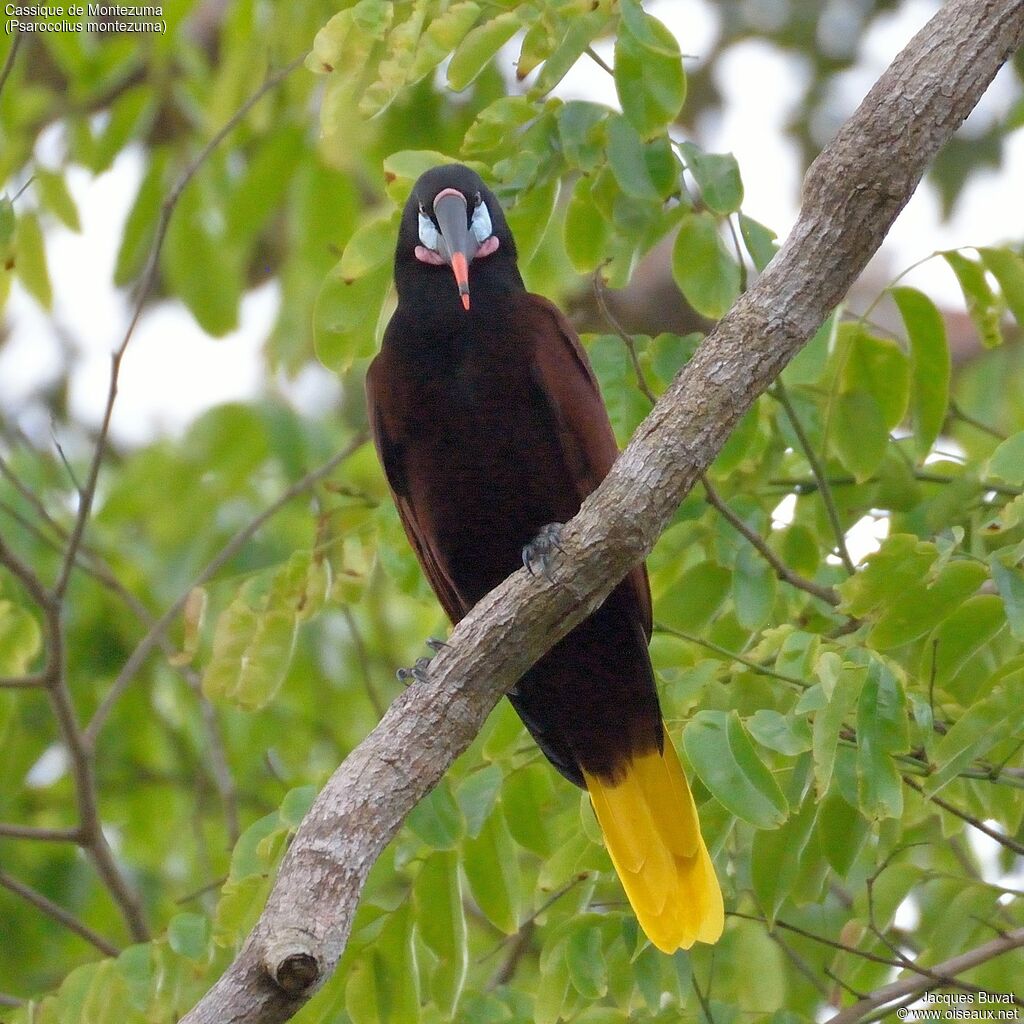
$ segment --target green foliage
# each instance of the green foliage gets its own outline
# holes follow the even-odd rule
[[[14,275],[45,309],[53,300],[46,248],[54,226],[81,227],[66,175],[72,165],[102,171],[134,140],[143,166],[119,247],[114,282],[128,288],[143,274],[168,192],[195,155],[261,82],[264,70],[312,47],[305,66],[267,94],[197,169],[175,208],[157,266],[157,297],[176,301],[214,337],[236,326],[241,297],[268,278],[279,285],[280,309],[268,330],[267,367],[292,377],[318,359],[342,378],[340,408],[313,416],[281,397],[211,410],[185,433],[109,457],[65,615],[67,675],[79,716],[87,722],[158,613],[191,595],[96,737],[101,819],[156,937],[132,945],[111,895],[70,844],[3,839],[4,867],[123,950],[110,959],[27,903],[2,893],[4,922],[19,939],[0,961],[0,990],[36,1000],[10,1020],[92,1024],[177,1020],[223,971],[262,909],[284,850],[323,781],[401,688],[394,678],[443,627],[367,444],[273,515],[198,589],[199,572],[282,493],[364,428],[360,380],[392,308],[390,265],[399,210],[419,173],[442,160],[466,160],[486,177],[508,210],[528,285],[563,301],[596,271],[610,287],[625,286],[642,258],[667,239],[675,283],[697,313],[718,319],[777,251],[774,231],[747,216],[737,160],[679,139],[710,102],[706,69],[685,75],[676,39],[635,0],[320,2],[231,4],[208,52],[186,28],[191,2],[168,7],[169,32],[146,50],[58,35],[36,41],[32,69],[19,60],[1,100],[4,173],[36,178],[17,199],[0,199],[0,298]],[[685,501],[648,561],[657,623],[651,649],[670,733],[685,758],[730,915],[721,946],[662,956],[639,935],[584,798],[551,770],[505,703],[372,869],[340,970],[296,1017],[299,1022],[667,1022],[713,1020],[811,1021],[821,1016],[826,968],[855,991],[889,981],[890,943],[909,942],[893,918],[908,897],[917,913],[916,953],[929,964],[1020,924],[1020,901],[970,848],[971,819],[1019,837],[1024,690],[1024,410],[1021,351],[1009,319],[1024,317],[1024,264],[1013,245],[941,254],[960,284],[971,320],[991,353],[954,370],[940,311],[917,289],[892,287],[902,330],[835,315],[743,419],[707,474],[710,486],[761,543],[754,545],[696,492]],[[0,730],[8,779],[0,794],[0,821],[53,829],[75,823],[77,789],[67,770],[38,782],[56,727],[42,692],[0,688]],[[6,442],[0,488],[2,539],[51,582],[77,499],[58,452]],[[0,676],[41,672],[48,642],[40,611],[8,570],[0,570]],[[650,408],[621,336],[584,336],[619,441],[625,443]],[[597,41],[614,37],[611,73],[622,112],[550,92]],[[668,333],[631,339],[647,388],[661,394],[702,338]],[[849,573],[836,552],[863,519],[884,525],[882,542]],[[1006,992],[1024,967],[1019,951],[983,966],[971,980]],[[59,119],[64,129],[62,163],[40,168],[32,154],[40,127]],[[796,46],[820,14],[784,15],[768,34]],[[515,51],[521,89],[510,89],[495,64],[504,47]],[[723,40],[743,37],[741,5],[723,5]],[[40,497],[56,524],[47,524],[15,478]],[[64,435],[77,432],[59,403],[52,411]],[[308,124],[313,96],[321,96],[319,128]],[[67,445],[81,480],[85,460]]]

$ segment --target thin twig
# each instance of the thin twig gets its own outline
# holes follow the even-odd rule
[[[904,966],[897,961],[843,943],[818,934],[776,918],[774,922],[774,927],[783,929],[794,933],[810,940],[870,961],[892,967],[899,968]],[[726,916],[735,917],[768,925],[767,919],[761,916],[753,915],[738,911],[726,911]]]
[[[792,404],[785,386],[780,377],[769,392],[782,406],[817,482],[826,511],[836,539],[836,546],[840,558],[849,573],[854,573],[855,569],[846,547],[845,536],[823,467],[807,436]]]
[[[2,70],[0,70],[0,94],[1,94],[13,69],[16,57],[22,41],[22,32],[15,30],[12,45],[9,51]]]
[[[257,533],[260,528],[291,500],[308,489],[338,466],[366,441],[366,433],[360,433],[343,449],[321,466],[311,471],[290,487],[266,509],[238,531],[185,589],[176,601],[157,619],[129,657],[112,686],[100,703],[85,731],[85,735],[90,744],[95,742],[114,705],[134,678],[147,657],[160,642],[168,627],[181,612],[192,590],[208,581]]]
[[[47,684],[47,677],[42,673],[33,673],[21,676],[6,676],[0,677],[0,689],[33,689],[44,688]]]
[[[67,911],[31,887],[0,870],[0,886],[15,894],[90,943],[107,956],[118,956],[120,949]]]
[[[838,606],[840,599],[834,588],[818,584],[798,574],[786,565],[759,534],[751,528],[724,502],[711,483],[707,476],[702,474],[701,479],[708,501],[738,532],[742,534],[770,565],[779,579],[820,599],[833,606]]]
[[[844,1009],[829,1019],[827,1024],[856,1024],[878,1008],[910,996],[918,996],[947,984],[958,975],[1006,953],[1024,946],[1024,928],[1018,928],[983,945],[933,966],[927,976],[915,975],[880,987],[855,1004]]]
[[[820,489],[821,480],[816,479],[775,477],[767,481],[770,485],[793,490],[799,494],[810,494]],[[978,480],[977,485],[978,489],[1010,497],[1015,497],[1024,494],[1024,488],[989,480]],[[963,479],[914,468],[913,473],[914,478],[922,482],[942,484],[950,484],[959,482]],[[851,476],[829,477],[824,481],[831,487],[855,486],[858,482],[852,475]],[[862,483],[877,483],[878,477],[870,477]]]
[[[34,827],[7,823],[0,823],[0,837],[7,838],[17,838],[51,842],[64,842],[79,843],[81,839],[81,833],[79,829]]]
[[[998,440],[1003,441],[1007,439],[1007,435],[999,430],[988,425],[969,414],[962,409],[956,401],[951,401],[949,408],[951,416]]]
[[[15,996],[4,993],[0,993],[0,1006],[11,1008],[17,1008],[25,1005],[26,1001]]]
[[[111,419],[118,389],[120,366],[156,277],[159,258],[171,218],[184,190],[209,156],[242,121],[252,108],[304,61],[302,54],[268,77],[263,83],[196,155],[163,201],[147,263],[140,282],[134,311],[122,340],[112,355],[112,360],[107,399],[86,481],[82,490],[77,514],[61,570],[54,588],[58,600],[62,599],[68,584],[91,512],[101,466],[106,452]]]
[[[926,797],[932,802],[949,813],[969,824],[977,830],[1018,855],[1024,856],[1024,845],[1012,837],[997,831],[981,820],[949,803],[939,796],[933,794]],[[923,787],[911,778],[903,775],[903,782],[925,797]]]
[[[356,619],[348,605],[343,605],[342,613],[349,628],[360,669],[365,691],[378,719],[382,718],[387,706],[378,693],[373,680],[373,676],[370,666],[366,646]]]
[[[812,685],[797,677],[784,674],[729,650],[701,637],[655,622],[655,631],[670,635],[705,648],[737,662],[743,665],[758,674],[773,677],[805,689]]]
[[[608,306],[605,295],[605,288],[599,271],[592,274],[593,289],[596,301],[603,317],[623,343],[627,351],[637,379],[637,384],[639,389],[653,406],[657,399],[647,382],[637,354],[634,340],[623,328]]]

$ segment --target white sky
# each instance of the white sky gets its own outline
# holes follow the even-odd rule
[[[0,402],[11,409],[26,408],[21,427],[42,440],[51,426],[35,420],[25,400],[60,371],[62,344],[70,343],[75,351],[70,404],[77,418],[96,425],[106,397],[110,354],[124,332],[130,307],[127,294],[112,288],[112,271],[123,224],[141,174],[139,151],[129,150],[100,178],[74,168],[68,182],[78,203],[84,231],[79,235],[57,226],[46,236],[58,323],[68,328],[62,343],[53,332],[49,317],[15,284],[7,309],[11,337],[0,351]],[[139,443],[163,432],[178,433],[204,409],[223,400],[254,398],[264,387],[261,347],[275,316],[280,293],[272,282],[245,296],[239,330],[221,340],[208,339],[177,302],[157,303],[141,320],[124,361],[112,432],[120,443]],[[697,141],[708,150],[734,152],[745,178],[745,211],[784,237],[796,217],[799,177],[796,149],[785,139],[784,124],[799,93],[801,69],[791,57],[753,39],[731,49],[718,64],[718,83],[726,99],[725,114],[700,124]],[[1007,141],[1004,168],[972,177],[950,222],[940,224],[938,199],[930,185],[922,186],[901,215],[874,262],[881,282],[937,248],[1020,240],[1024,233],[1019,192],[1024,175],[1024,130]],[[846,117],[896,53],[938,7],[936,0],[909,0],[896,13],[881,19],[864,40],[862,62],[844,77],[829,112],[835,123],[822,127],[830,133]],[[714,40],[717,21],[709,0],[654,0],[646,6],[676,34],[693,67]],[[591,62],[582,59],[555,92],[565,98],[586,98],[618,107],[612,80]],[[954,309],[962,303],[954,279],[941,261],[931,261],[905,279]],[[311,370],[297,386],[278,381],[286,393],[321,406],[333,400],[337,386],[327,371]],[[1005,69],[970,120],[985,123],[1005,113],[1016,91]],[[41,140],[37,156],[50,166],[59,160],[59,134],[53,129]],[[516,51],[511,46],[502,54],[510,68]],[[611,44],[599,46],[610,59]]]

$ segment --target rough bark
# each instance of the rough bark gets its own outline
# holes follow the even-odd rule
[[[602,486],[591,496],[565,532],[562,564],[552,584],[519,571],[479,603],[431,663],[428,682],[414,684],[393,703],[379,725],[333,774],[295,836],[263,914],[232,965],[181,1024],[268,1024],[288,1020],[333,971],[346,944],[358,898],[370,867],[408,813],[470,743],[498,699],[538,657],[598,605],[629,569],[647,555],[679,504],[720,449],[737,421],[819,326],[875,252],[937,151],[968,115],[1002,64],[1024,41],[1024,0],[951,0],[908,44],[808,172],[799,220],[776,259],[709,336],[642,425]]]

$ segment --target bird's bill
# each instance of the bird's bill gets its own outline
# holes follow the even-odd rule
[[[434,212],[445,250],[444,255],[452,268],[464,309],[468,311],[470,307],[469,280],[469,263],[475,255],[479,245],[468,226],[467,200],[457,189],[444,189],[434,200]]]

